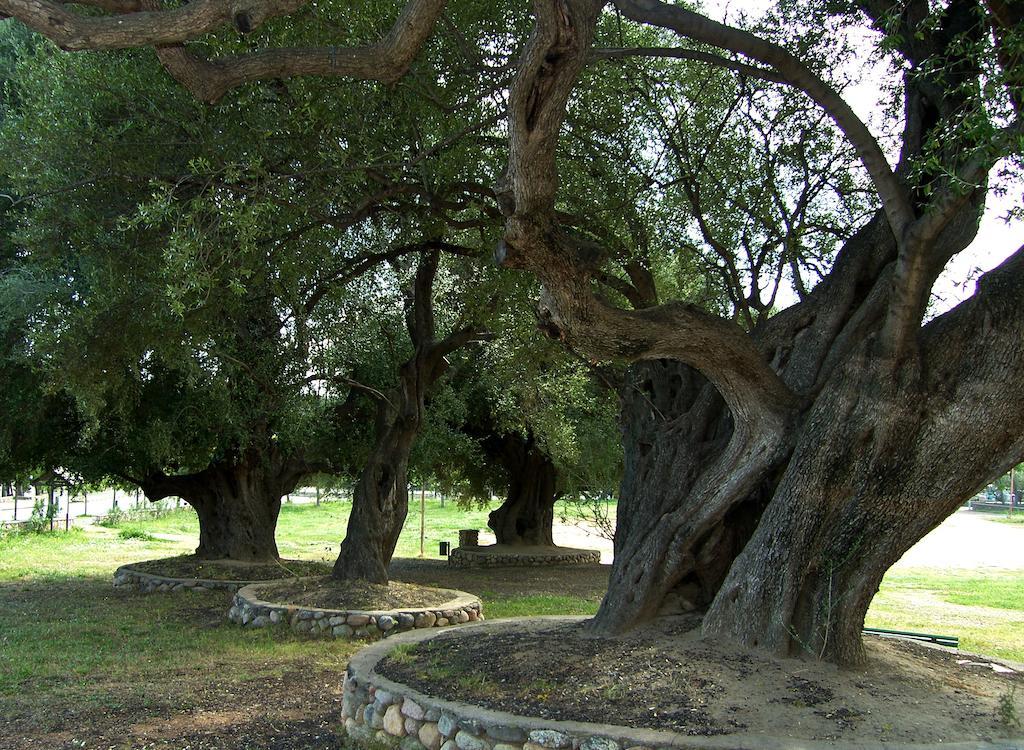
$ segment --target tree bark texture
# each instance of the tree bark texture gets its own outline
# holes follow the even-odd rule
[[[782,48],[659,0],[616,3],[626,16],[754,60],[811,96],[833,119],[855,147],[881,201],[877,214],[845,242],[826,278],[800,303],[747,331],[681,303],[622,310],[592,292],[602,262],[602,250],[559,226],[553,207],[559,184],[554,151],[567,99],[586,57],[600,3],[584,0],[537,7],[535,32],[522,56],[510,101],[510,159],[499,197],[508,222],[498,260],[533,272],[544,285],[539,314],[544,331],[589,357],[637,360],[622,398],[626,469],[620,497],[615,557],[608,593],[591,627],[602,632],[624,632],[665,610],[705,608],[704,633],[783,654],[806,653],[843,664],[861,662],[863,616],[886,569],[979,487],[1024,457],[1024,440],[1012,429],[1024,414],[1024,402],[1014,396],[1024,380],[1024,308],[1014,302],[1024,290],[1024,250],[985,277],[973,299],[940,318],[922,326],[930,288],[948,260],[975,237],[991,161],[962,159],[951,142],[937,144],[947,171],[926,177],[929,190],[912,189],[908,177],[927,140],[964,108],[977,65],[959,57],[963,39],[985,33],[979,4],[965,0],[940,11],[937,34],[916,36],[912,13],[900,18],[903,53],[912,66],[933,55],[944,59],[958,86],[918,69],[906,78],[906,121],[900,162],[891,170],[869,131],[828,86]]]
[[[431,389],[447,368],[446,355],[477,338],[480,333],[470,328],[457,330],[440,341],[436,341],[432,295],[439,259],[438,251],[434,250],[421,257],[413,288],[407,299],[407,327],[414,346],[414,353],[399,369],[397,386],[378,400],[375,443],[355,488],[348,526],[332,575],[339,580],[364,580],[376,583],[388,583],[387,570],[408,512],[408,462],[413,445],[422,427],[427,398]]]
[[[509,545],[553,546],[553,509],[558,496],[557,482],[558,478],[557,469],[549,457],[537,444],[532,435],[525,437],[518,434],[511,434],[498,438],[500,445],[498,458],[508,473],[509,481],[508,492],[503,504],[489,514],[488,525],[494,532],[498,544]]]
[[[410,453],[421,426],[426,394],[418,387],[422,381],[418,368],[423,365],[415,357],[403,366],[399,386],[388,394],[389,402],[378,403],[377,436],[370,455],[354,488],[352,508],[345,537],[333,570],[333,577],[343,580],[363,580],[379,583],[388,583],[387,568],[393,554],[408,511],[408,465]]]
[[[202,559],[226,559],[251,562],[265,562],[279,559],[275,535],[282,497],[294,490],[306,472],[297,463],[251,449],[232,460],[225,460],[194,474],[171,476],[156,473],[142,481],[141,486],[149,500],[156,501],[171,496],[180,497],[197,511],[200,528],[200,542],[195,554]]]

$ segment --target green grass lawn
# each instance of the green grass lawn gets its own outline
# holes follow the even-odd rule
[[[930,569],[896,569],[887,574],[867,616],[866,626],[959,636],[961,650],[1000,657],[1024,664],[1024,571],[991,572],[955,570],[944,576]]]
[[[345,532],[351,505],[346,501],[336,501],[319,505],[283,503],[277,530],[279,553],[285,557],[334,561]],[[446,501],[442,507],[441,500],[428,494],[425,499],[424,557],[439,559],[439,542],[448,541],[456,546],[459,528],[486,529],[488,509],[460,509],[454,502]],[[185,508],[155,519],[125,521],[117,528],[162,536],[187,537],[181,544],[181,551],[172,551],[168,555],[191,551],[197,545],[199,532],[198,520],[194,512]],[[400,557],[416,557],[420,550],[420,501],[417,493],[410,500],[409,514],[395,554]]]

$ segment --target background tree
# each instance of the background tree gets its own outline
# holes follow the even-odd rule
[[[408,512],[409,460],[413,445],[424,425],[427,401],[437,382],[449,367],[448,357],[465,345],[482,339],[486,331],[472,320],[473,308],[469,305],[447,328],[448,334],[440,335],[434,304],[435,285],[440,259],[438,244],[428,241],[405,295],[405,321],[412,353],[398,368],[396,384],[385,392],[375,392],[377,404],[374,442],[355,487],[352,511],[333,574],[336,579],[349,580],[357,579],[387,584],[387,570]],[[454,310],[448,306],[449,317]]]
[[[87,425],[61,445],[60,464],[93,478],[118,478],[136,482],[153,501],[172,495],[184,498],[200,514],[200,556],[256,560],[277,558],[274,530],[281,499],[312,471],[356,473],[357,442],[371,439],[352,419],[354,388],[390,382],[396,351],[380,348],[380,337],[394,334],[377,323],[402,295],[380,283],[379,265],[425,249],[401,243],[405,225],[423,217],[481,227],[471,189],[458,191],[444,180],[447,166],[436,152],[425,168],[418,152],[395,160],[389,142],[444,137],[428,128],[428,116],[443,123],[444,111],[418,94],[362,100],[355,127],[328,108],[314,109],[321,92],[276,90],[269,99],[259,91],[218,112],[203,111],[140,59],[68,59],[23,47],[18,90],[31,104],[9,124],[7,145],[21,153],[10,163],[31,207],[18,232],[25,271],[47,279],[48,293],[35,296],[33,345],[42,360],[32,377],[49,377],[48,389],[68,395]],[[365,129],[363,116],[373,106],[381,108],[381,133]],[[140,109],[129,93],[141,82],[153,83]],[[349,148],[320,150],[343,135]],[[415,118],[386,110],[420,107]],[[350,376],[355,368],[371,379],[358,383]],[[120,78],[124,87],[105,87],[102,80]],[[453,158],[481,150],[463,145]],[[472,252],[450,244],[444,251]]]
[[[502,503],[490,513],[488,523],[499,544],[553,546],[554,503],[560,498],[576,503],[589,494],[612,493],[620,478],[621,462],[615,418],[617,400],[613,389],[595,375],[587,365],[571,357],[560,346],[536,337],[533,317],[525,315],[525,299],[521,305],[509,305],[493,320],[493,340],[451,386],[462,406],[448,429],[470,439],[469,444],[456,441],[437,458],[438,471],[464,480],[463,497],[469,502],[490,502],[494,493],[504,497]],[[519,295],[536,293],[527,285],[520,285]]]

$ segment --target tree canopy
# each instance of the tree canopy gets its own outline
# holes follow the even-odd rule
[[[1015,180],[1022,155],[1022,9],[1003,0],[780,2],[758,22],[723,23],[686,6],[651,0],[539,0],[529,7],[419,0],[382,12],[380,4],[311,7],[301,0],[202,0],[170,7],[131,0],[0,0],[0,10],[70,51],[151,47],[169,76],[220,114],[251,97],[277,97],[294,86],[327,86],[320,101],[365,115],[376,146],[388,146],[402,177],[384,179],[385,191],[421,197],[425,214],[466,230],[466,206],[473,206],[472,227],[501,225],[495,258],[505,268],[525,270],[540,284],[539,327],[588,362],[630,365],[621,382],[625,464],[611,586],[592,627],[617,633],[662,612],[668,603],[705,610],[704,633],[784,653],[804,651],[842,663],[860,662],[862,618],[886,568],[978,488],[1024,458],[1024,440],[1017,431],[1024,403],[1004,396],[1024,375],[1023,248],[982,279],[974,296],[937,319],[926,316],[932,287],[949,260],[971,245],[988,195],[1007,186],[989,181],[993,168]],[[855,31],[886,70],[894,108],[882,126],[866,123],[843,96]],[[245,216],[236,187],[207,204],[206,220]],[[324,141],[318,155],[348,153],[348,132]],[[298,212],[316,210],[310,196],[273,193]],[[777,290],[788,277],[799,302],[779,312]],[[403,103],[412,92],[437,106],[431,119]],[[427,166],[442,181],[406,180],[403,168]],[[445,152],[482,147],[487,155],[445,161]],[[323,228],[334,220],[334,200],[310,218]],[[130,86],[132,77],[117,72],[111,85]],[[373,170],[359,169],[357,181],[375,179]],[[455,201],[437,186],[458,186]],[[288,193],[293,180],[269,181]]]

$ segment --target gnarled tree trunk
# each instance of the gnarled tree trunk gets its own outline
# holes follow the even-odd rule
[[[625,464],[618,507],[613,562],[608,591],[591,628],[617,634],[663,613],[702,609],[712,601],[734,560],[752,534],[767,500],[766,494],[785,455],[785,442],[780,439],[769,444],[734,429],[731,416],[717,390],[695,370],[677,361],[661,360],[632,365],[623,384],[621,417]]]
[[[440,255],[432,243],[426,243],[411,294],[407,301],[407,327],[415,349],[413,356],[400,366],[397,386],[378,402],[375,445],[356,485],[348,527],[332,575],[341,580],[365,580],[377,583],[388,583],[387,570],[408,512],[408,463],[411,450],[422,426],[427,395],[447,368],[446,355],[479,337],[479,333],[472,327],[455,331],[439,342],[434,339],[435,329],[432,293]]]
[[[500,437],[500,448],[495,452],[508,473],[509,481],[508,492],[503,504],[489,514],[488,525],[494,532],[498,544],[512,545],[553,546],[553,508],[558,496],[557,484],[558,476],[557,469],[549,457],[537,444],[532,434],[526,437],[516,434]]]
[[[704,631],[785,653],[799,651],[840,663],[855,664],[864,659],[860,635],[866,612],[885,572],[917,541],[938,525],[981,486],[1004,473],[1024,455],[1024,439],[1014,427],[1024,415],[1024,401],[1013,396],[1024,384],[1024,310],[1019,302],[1024,291],[1024,247],[1007,264],[985,277],[977,297],[923,328],[920,360],[899,365],[869,356],[873,341],[868,341],[827,384],[808,413],[789,463],[752,539],[737,558],[705,618]]]
[[[199,519],[200,542],[195,554],[202,559],[225,559],[252,562],[267,562],[279,559],[275,535],[282,497],[294,490],[305,473],[298,463],[284,459],[272,450],[268,455],[251,449],[234,460],[225,460],[194,474],[170,476],[160,473],[151,475],[140,483],[149,501],[156,501],[171,496],[179,497],[195,509]]]
[[[627,468],[619,503],[616,555],[607,596],[591,626],[618,633],[654,616],[664,606],[707,607],[703,633],[786,654],[802,652],[852,665],[864,658],[860,635],[864,614],[885,570],[973,492],[1024,457],[1024,440],[1015,429],[1024,413],[1024,400],[1012,397],[1024,384],[1024,249],[984,278],[973,298],[935,321],[923,325],[931,288],[948,261],[974,239],[986,191],[986,176],[1003,148],[960,127],[966,111],[984,121],[986,113],[977,106],[982,66],[973,52],[988,34],[1010,28],[976,0],[890,15],[887,7],[859,4],[879,28],[885,27],[907,63],[904,130],[899,163],[893,169],[877,141],[838,94],[786,48],[662,0],[618,0],[616,7],[629,19],[672,31],[690,42],[708,44],[755,64],[754,72],[801,89],[824,110],[855,148],[881,205],[874,218],[846,241],[825,278],[795,306],[746,330],[688,304],[672,303],[623,309],[594,293],[592,280],[604,277],[602,249],[562,226],[555,209],[559,183],[555,148],[571,91],[587,58],[603,4],[595,0],[568,0],[555,6],[536,5],[536,28],[522,55],[509,103],[510,153],[505,179],[496,192],[507,222],[498,260],[533,272],[544,286],[539,312],[544,331],[589,357],[678,361],[639,377],[646,399],[633,398],[625,416]],[[1019,121],[997,137],[1019,137]],[[1018,81],[1010,59],[1005,74]],[[618,276],[612,289],[630,285]]]
[[[389,394],[389,402],[378,403],[377,437],[371,453],[354,489],[352,508],[345,537],[333,570],[333,577],[346,580],[360,579],[378,583],[388,583],[387,568],[393,554],[408,511],[408,465],[410,453],[421,426],[425,394],[419,387],[423,373],[417,370],[424,365],[415,357],[403,366],[399,386]]]

